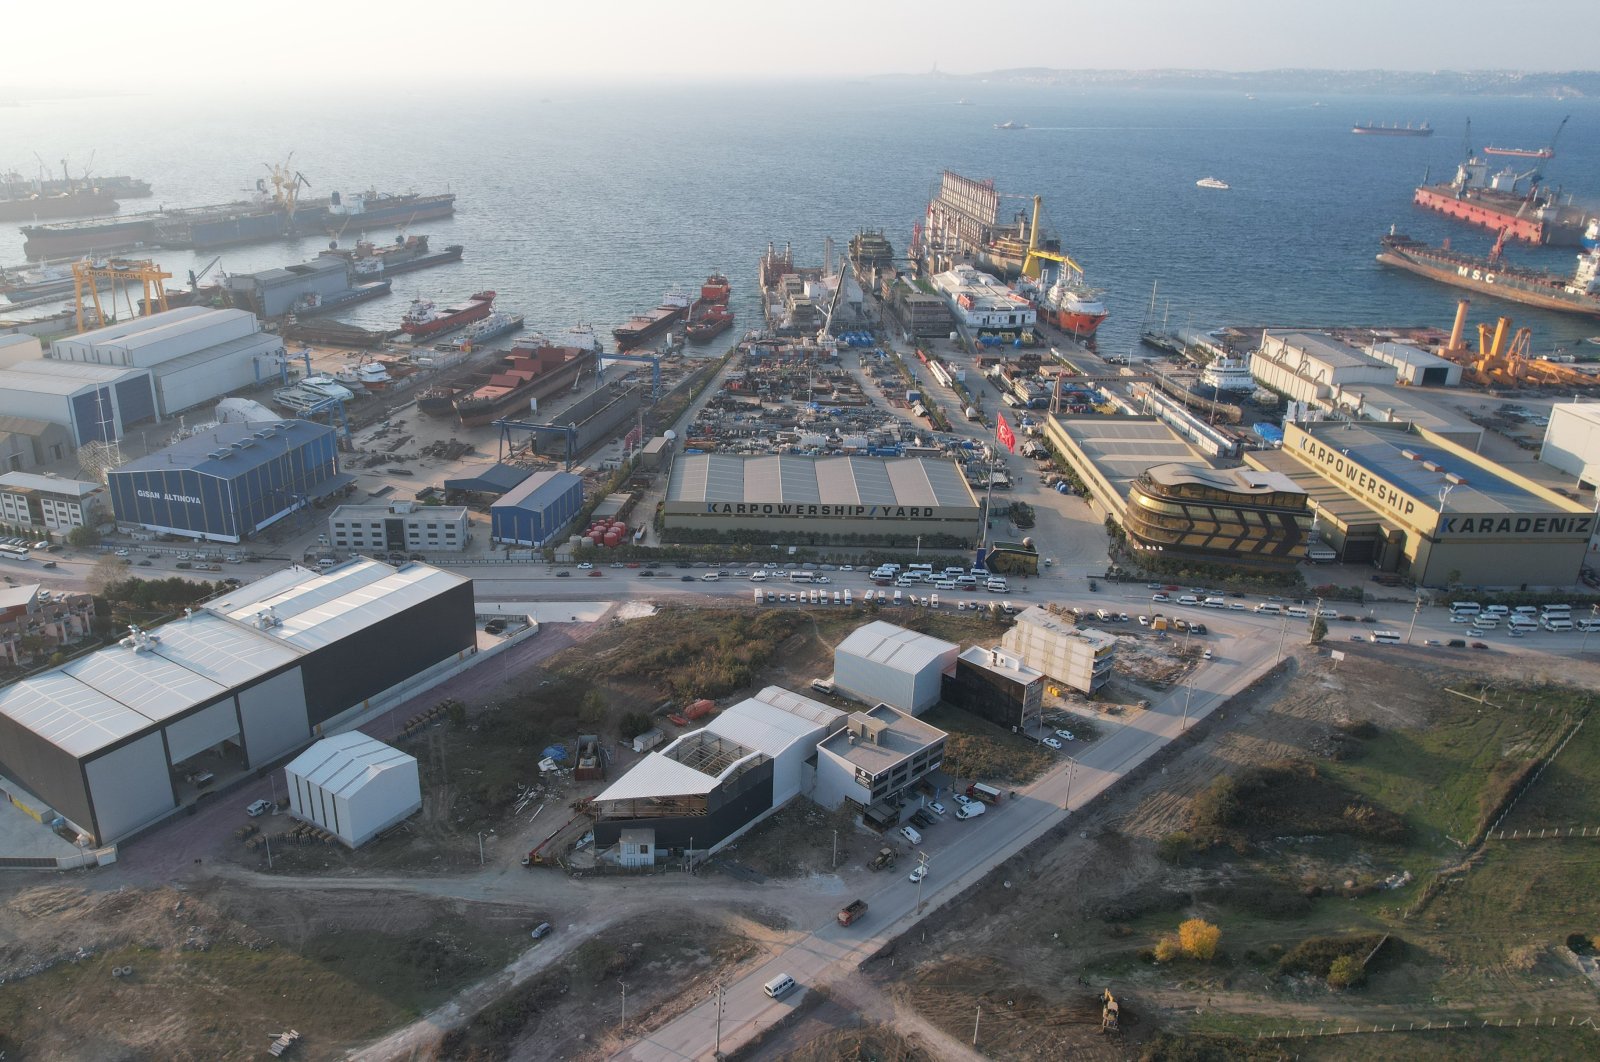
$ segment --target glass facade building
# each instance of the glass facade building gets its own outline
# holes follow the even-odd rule
[[[1123,526],[1132,548],[1223,562],[1291,566],[1303,558],[1311,517],[1306,493],[1286,475],[1246,468],[1216,469],[1200,464],[1172,463],[1152,466],[1130,483]]]

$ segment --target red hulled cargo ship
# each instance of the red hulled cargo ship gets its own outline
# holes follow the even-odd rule
[[[1392,232],[1383,238],[1378,261],[1446,284],[1545,309],[1600,318],[1600,251],[1590,250],[1578,256],[1577,268],[1571,276],[1564,276],[1514,265],[1500,255],[1502,239],[1485,258],[1443,248],[1435,248]]]
[[[661,304],[653,310],[633,316],[627,323],[614,329],[612,333],[619,353],[649,342],[686,318],[690,305],[690,298],[685,294],[668,293],[663,296]]]
[[[1461,164],[1450,183],[1417,187],[1414,194],[1414,204],[1496,233],[1506,232],[1509,238],[1537,245],[1578,246],[1589,217],[1583,209],[1560,201],[1559,193],[1540,184],[1537,170],[1519,174],[1510,168],[1490,175],[1487,161],[1474,157]],[[1527,182],[1525,191],[1518,187]]]
[[[464,427],[482,426],[504,417],[529,411],[533,401],[563,389],[570,390],[584,370],[595,365],[599,344],[588,329],[575,329],[559,337],[564,342],[554,342],[542,336],[533,336],[518,342],[487,375],[480,377],[454,398],[453,405]]]
[[[705,342],[731,327],[733,323],[733,314],[728,305],[731,289],[727,278],[720,274],[711,274],[702,286],[700,296],[690,307],[686,335],[689,341],[698,343]]]
[[[417,298],[402,319],[402,331],[418,339],[436,336],[485,318],[491,313],[496,293],[491,290],[474,294],[464,303],[439,310],[431,300]]]

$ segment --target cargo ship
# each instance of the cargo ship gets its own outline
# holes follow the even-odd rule
[[[620,353],[649,342],[686,318],[690,304],[689,296],[683,294],[666,293],[659,306],[650,311],[634,315],[625,324],[613,329],[612,333]]]
[[[728,305],[731,294],[731,289],[727,278],[720,274],[711,274],[702,286],[699,298],[691,305],[685,334],[689,341],[699,343],[707,342],[733,325],[733,314]]]
[[[1511,167],[1491,175],[1486,161],[1473,156],[1459,165],[1455,176],[1448,184],[1422,185],[1415,190],[1413,204],[1493,232],[1507,232],[1509,238],[1537,245],[1578,246],[1589,218],[1585,210],[1560,201],[1560,193],[1540,184],[1537,170],[1517,174]],[[1528,182],[1526,190],[1518,190],[1524,180]]]
[[[340,257],[351,263],[353,273],[357,278],[370,280],[405,273],[461,260],[464,252],[462,245],[452,244],[437,252],[430,251],[428,235],[397,236],[393,244],[378,245],[366,240],[358,240],[352,249],[341,248],[336,241],[318,255],[324,257]]]
[[[1069,259],[1063,263],[1053,277],[1048,273],[1038,281],[1020,278],[1017,287],[1035,309],[1039,320],[1079,340],[1087,340],[1093,337],[1098,327],[1110,314],[1102,299],[1103,291],[1089,287],[1084,281],[1083,271]]]
[[[300,296],[295,302],[291,310],[293,316],[300,318],[334,312],[352,305],[390,294],[392,287],[392,280],[384,279],[378,281],[356,284],[346,290],[330,295],[323,295],[312,292]]]
[[[86,178],[27,178],[13,171],[0,175],[0,221],[31,221],[109,213],[118,209],[118,199],[150,196],[151,188],[148,182],[126,176],[99,178],[91,181]]]
[[[491,314],[496,293],[491,290],[473,294],[466,302],[440,309],[430,300],[419,298],[414,300],[402,319],[401,330],[416,339],[425,339],[445,333],[483,319]]]
[[[1486,146],[1483,149],[1484,154],[1489,155],[1546,160],[1554,158],[1555,154],[1554,146],[1566,124],[1570,119],[1570,115],[1563,118],[1551,140],[1549,145],[1541,148],[1533,149]]]
[[[452,404],[464,427],[479,427],[504,417],[525,413],[535,409],[537,400],[559,391],[572,389],[585,369],[595,367],[600,347],[591,330],[573,329],[555,341],[537,335],[514,346],[493,370],[455,397]]]
[[[1417,126],[1408,123],[1404,126],[1369,122],[1365,123],[1358,123],[1352,127],[1351,134],[1393,137],[1431,137],[1434,131],[1426,121]]]
[[[1391,231],[1383,240],[1376,261],[1446,284],[1545,309],[1600,317],[1600,251],[1589,250],[1579,255],[1575,272],[1568,277],[1513,265],[1498,255],[1501,240],[1489,256],[1479,257],[1445,248],[1435,248]]]
[[[254,199],[219,205],[151,211],[66,222],[23,226],[24,252],[30,259],[143,247],[159,247],[203,250],[301,236],[324,234],[339,236],[352,229],[357,233],[448,216],[454,212],[454,194],[395,194],[372,191],[346,197],[337,192],[313,200],[298,197],[299,173],[286,177],[275,169],[270,190],[264,181],[259,181]]]

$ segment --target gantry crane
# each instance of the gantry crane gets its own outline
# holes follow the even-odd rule
[[[651,399],[652,405],[660,400],[661,393],[661,358],[656,355],[649,355],[637,353],[609,353],[601,356],[601,362],[621,361],[650,364],[652,368],[652,390]],[[604,372],[602,368],[599,375],[603,379]]]
[[[498,460],[503,462],[514,449],[513,431],[524,431],[534,435],[548,434],[561,435],[566,441],[566,470],[570,471],[574,463],[577,440],[577,430],[576,425],[537,424],[529,422],[501,419],[493,422],[493,426],[500,429],[500,446]]]
[[[132,285],[136,281],[142,285],[143,298],[140,304],[150,313],[168,310],[164,281],[173,275],[162,270],[152,260],[106,259],[85,259],[73,263],[76,310],[76,329],[80,334],[91,327],[86,315],[85,294],[89,296],[95,318],[94,328],[114,320],[119,293],[124,297],[130,317],[139,317],[140,313],[133,300]],[[111,296],[106,306],[102,306],[99,281],[110,281]],[[108,316],[106,312],[107,306],[113,312]]]

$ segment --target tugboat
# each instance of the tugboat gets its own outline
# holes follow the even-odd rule
[[[727,278],[720,274],[711,274],[702,286],[700,296],[691,306],[685,335],[690,342],[701,343],[708,341],[732,326],[734,317],[728,305],[731,289]]]
[[[486,318],[491,314],[496,293],[491,290],[474,294],[464,303],[439,310],[431,300],[419,298],[413,301],[410,308],[402,318],[401,330],[414,338],[421,339],[436,336]]]

